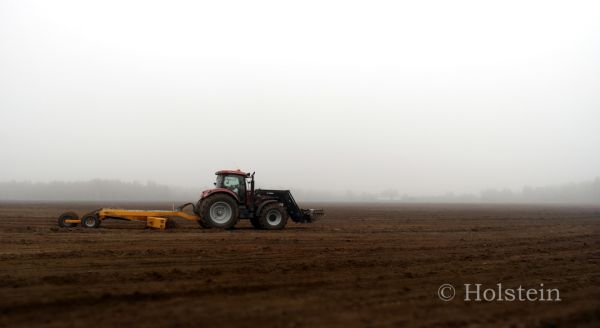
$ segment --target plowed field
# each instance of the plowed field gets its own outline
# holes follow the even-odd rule
[[[165,231],[148,230],[139,222],[104,222],[99,229],[61,229],[56,226],[56,216],[67,210],[74,210],[80,214],[109,204],[71,203],[67,204],[1,203],[0,208],[0,327],[51,326],[121,327],[134,326],[287,326],[291,327],[356,326],[510,326],[519,327],[542,326],[600,326],[600,207],[568,206],[319,204],[313,206],[324,208],[327,216],[312,225],[289,224],[284,231],[257,231],[244,220],[232,231],[202,229],[194,223],[179,221],[179,228]],[[561,302],[497,301],[465,302],[461,293],[462,286],[468,283],[493,288],[500,282],[505,288],[548,286],[560,290]],[[446,283],[454,285],[458,294],[451,302],[438,299],[438,287]],[[117,204],[118,207],[170,209],[172,204]]]

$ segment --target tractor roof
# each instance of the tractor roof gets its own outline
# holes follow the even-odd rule
[[[229,174],[238,175],[246,177],[247,175],[247,173],[243,172],[242,171],[238,169],[239,170],[222,170],[215,173],[217,175],[224,175]]]

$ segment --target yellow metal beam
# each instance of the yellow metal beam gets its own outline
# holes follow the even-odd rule
[[[178,217],[191,221],[197,221],[201,218],[195,215],[192,215],[182,211],[169,211],[151,210],[147,211],[143,210],[130,210],[118,209],[104,208],[99,210],[98,214],[101,219],[108,217],[117,217],[127,219],[129,220],[146,221],[151,217],[159,218]]]

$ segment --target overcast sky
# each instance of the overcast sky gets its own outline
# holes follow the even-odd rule
[[[420,194],[475,192],[485,188],[518,188],[592,179],[600,174],[600,2],[596,1],[288,1],[12,1],[0,0],[0,180],[35,181],[106,179],[151,181],[178,186],[208,186],[214,179],[214,170],[229,168],[256,171],[260,186],[342,191],[396,189],[403,193]]]

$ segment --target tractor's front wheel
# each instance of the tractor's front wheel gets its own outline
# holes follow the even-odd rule
[[[202,201],[201,220],[202,220],[201,225],[205,224],[211,227],[225,229],[232,229],[237,223],[239,218],[238,215],[238,207],[236,202],[232,197],[222,194],[220,195],[214,195]]]
[[[287,222],[288,218],[288,214],[285,207],[281,206],[277,203],[272,203],[274,204],[267,205],[261,212],[258,222],[261,229],[270,230],[280,230],[284,228]]]

